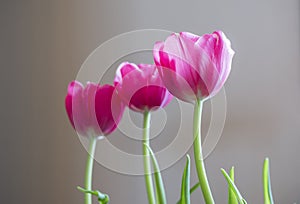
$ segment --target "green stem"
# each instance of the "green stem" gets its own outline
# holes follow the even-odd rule
[[[150,146],[149,138],[150,126],[150,120],[151,116],[149,111],[145,111],[144,113],[143,134],[143,147],[144,165],[144,170],[146,187],[148,198],[149,204],[153,204],[155,203],[155,199],[153,187],[151,172],[151,164],[149,150],[148,152],[147,146],[151,147]]]
[[[93,165],[95,150],[96,146],[97,138],[93,136],[90,136],[88,154],[86,166],[85,179],[85,188],[87,191],[91,191],[92,189],[92,177]],[[88,193],[85,193],[85,204],[92,204],[92,195]]]
[[[202,109],[203,103],[200,99],[195,102],[194,113],[194,154],[196,167],[200,185],[204,199],[206,204],[214,204],[214,200],[210,189],[206,173],[204,163],[202,152],[201,135],[201,123]]]

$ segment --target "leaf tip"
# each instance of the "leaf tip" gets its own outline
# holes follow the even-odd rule
[[[186,156],[186,158],[189,162],[190,161],[190,157],[188,153]]]

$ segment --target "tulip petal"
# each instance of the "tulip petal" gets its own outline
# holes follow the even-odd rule
[[[65,98],[65,106],[68,117],[73,127],[74,129],[75,127],[73,119],[72,106],[72,99],[71,95],[67,95]]]
[[[116,129],[118,123],[119,123],[124,110],[124,106],[120,99],[115,90],[115,87],[110,85],[104,85],[98,89],[96,93],[95,102],[97,104],[95,107],[97,120],[100,127],[104,135],[108,135],[109,134]]]
[[[160,41],[159,41],[154,44],[153,53],[154,61],[157,66],[158,63],[159,65],[161,61],[160,58],[160,50],[162,50],[164,45],[164,42]]]
[[[121,63],[117,69],[115,79],[114,78],[114,83],[115,85],[121,83],[123,78],[124,77],[132,71],[140,69],[135,64],[127,62],[122,62],[124,63]]]

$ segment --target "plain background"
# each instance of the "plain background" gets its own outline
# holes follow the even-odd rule
[[[0,22],[1,112],[0,117],[1,137],[0,156],[1,160],[0,175],[0,203],[21,203],[25,204],[40,203],[49,204],[58,203],[83,203],[83,195],[75,189],[77,185],[82,185],[83,180],[86,152],[68,121],[64,107],[64,99],[68,82],[73,80],[82,63],[91,52],[102,43],[116,35],[133,30],[151,28],[171,30],[176,32],[189,31],[200,35],[219,29],[223,30],[231,40],[236,54],[233,61],[232,72],[225,86],[227,94],[227,118],[223,134],[215,150],[206,160],[208,174],[217,203],[227,203],[226,183],[220,172],[221,166],[227,169],[235,165],[237,185],[249,203],[263,203],[261,173],[263,159],[267,156],[271,159],[271,172],[274,196],[276,203],[300,203],[300,181],[299,177],[300,167],[299,151],[300,139],[300,45],[299,16],[300,4],[298,0],[258,0],[246,1],[242,0],[210,1],[125,1],[35,0],[22,1],[6,0],[0,2]],[[121,175],[96,164],[94,171],[94,186],[110,194],[111,203],[146,203],[146,197],[143,177]],[[183,157],[173,166],[163,172],[169,203],[174,203],[179,198],[181,174],[185,161]],[[201,194],[199,190],[192,196],[194,203],[203,203]],[[192,165],[192,183],[195,183],[197,179]]]

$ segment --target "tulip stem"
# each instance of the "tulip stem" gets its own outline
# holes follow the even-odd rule
[[[91,136],[90,135],[89,141],[89,145],[87,161],[86,165],[85,180],[85,190],[90,191],[92,190],[92,178],[93,164],[95,151],[97,139],[97,137]],[[85,193],[85,204],[92,204],[92,194],[88,193]]]
[[[148,149],[147,148],[148,145],[150,147],[149,137],[150,133],[150,122],[151,116],[150,112],[146,110],[144,113],[143,132],[143,145],[144,171],[145,181],[148,198],[149,204],[154,204],[155,202],[155,200],[153,186],[151,171],[150,154]]]
[[[202,151],[201,136],[201,122],[202,112],[203,102],[200,100],[196,100],[194,110],[194,154],[196,167],[199,181],[203,196],[206,204],[214,204],[214,200],[210,189],[206,173]]]

